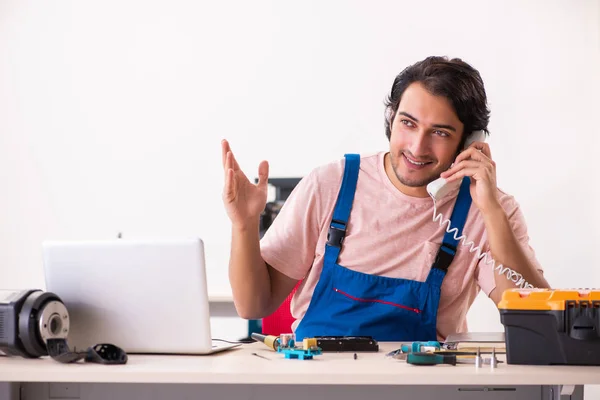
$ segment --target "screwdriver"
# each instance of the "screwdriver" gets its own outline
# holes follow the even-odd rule
[[[280,347],[280,338],[277,336],[269,335],[265,335],[256,333],[252,333],[251,338],[255,340],[263,343],[268,347],[273,350],[277,350],[278,347]]]
[[[408,353],[406,356],[407,363],[415,365],[432,365],[447,364],[451,365],[462,364],[471,364],[475,363],[475,358],[457,358],[457,356],[461,354],[453,353],[448,354],[438,353],[417,352],[413,353]],[[490,364],[491,359],[483,359],[483,364]],[[499,363],[502,361],[497,361],[495,362]]]
[[[422,352],[413,352],[406,354],[407,363],[415,365],[436,365],[443,364],[456,365],[457,363],[456,355],[452,354],[441,354]]]
[[[401,345],[401,349],[402,353],[420,352],[424,352],[430,350],[441,350],[442,347],[439,341],[418,341],[410,343]]]

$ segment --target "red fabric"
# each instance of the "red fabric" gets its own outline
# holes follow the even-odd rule
[[[262,319],[262,334],[278,336],[282,334],[292,333],[291,325],[295,321],[291,313],[290,306],[291,300],[300,282],[294,287],[294,288],[284,301],[274,313]]]

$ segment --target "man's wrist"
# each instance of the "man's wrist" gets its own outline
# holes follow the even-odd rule
[[[487,220],[496,220],[506,218],[506,214],[504,210],[498,201],[494,201],[490,204],[486,206],[484,210],[482,210],[483,217]]]
[[[233,231],[236,232],[241,233],[254,232],[258,233],[260,224],[260,219],[258,218],[253,218],[243,221],[234,223],[232,226]]]

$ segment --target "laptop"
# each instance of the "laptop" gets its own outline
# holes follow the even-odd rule
[[[105,241],[48,241],[43,243],[43,255],[46,290],[59,296],[69,311],[70,325],[68,343],[71,348],[82,350],[99,343],[111,343],[131,354],[211,354],[239,346],[239,344],[211,340],[211,333],[205,264],[204,245],[202,239],[160,240],[138,240],[117,239]]]

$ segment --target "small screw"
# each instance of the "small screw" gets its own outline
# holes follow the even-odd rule
[[[265,360],[270,360],[270,358],[268,358],[259,354],[253,352],[252,354],[251,352],[251,354],[260,358],[267,359]]]

